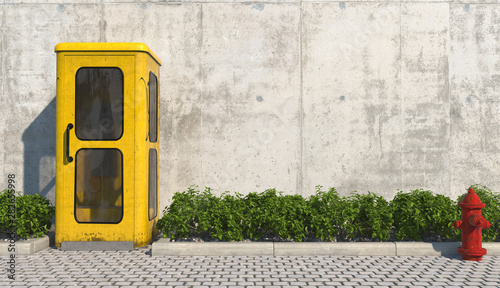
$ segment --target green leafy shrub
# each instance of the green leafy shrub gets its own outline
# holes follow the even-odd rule
[[[199,220],[198,212],[202,205],[202,195],[192,187],[189,187],[188,190],[182,193],[178,192],[174,193],[172,205],[164,209],[164,216],[157,221],[157,228],[162,231],[165,236],[169,235],[172,239],[189,237]]]
[[[15,201],[16,193],[13,189],[7,189],[2,191],[0,195],[0,232],[6,232],[11,231],[14,223],[12,217],[14,213],[14,207],[10,201]],[[19,191],[17,194],[20,195]]]
[[[246,216],[246,208],[240,194],[234,197],[225,192],[221,197],[217,197],[212,194],[210,188],[206,187],[203,192],[196,190],[196,187],[189,187],[187,191],[182,193],[178,192],[174,194],[173,201],[171,205],[163,211],[165,215],[158,221],[157,226],[162,231],[165,236],[174,239],[184,238],[192,236],[200,236],[204,238],[210,238],[229,241],[243,239],[244,233],[248,231],[243,224]]]
[[[321,191],[322,186],[316,186],[316,195],[310,196],[311,215],[310,226],[312,231],[314,231],[314,236],[323,240],[332,241],[336,239],[339,234],[341,234],[342,218],[343,208],[341,198],[335,188],[330,188],[328,192]]]
[[[13,230],[22,238],[27,238],[31,234],[38,238],[43,236],[51,226],[51,219],[55,214],[55,207],[51,205],[49,200],[38,194],[20,196],[20,193],[8,188],[0,194],[0,228],[3,232],[7,232]],[[12,220],[12,207],[10,204],[11,199],[15,199],[15,216]]]
[[[311,210],[309,203],[301,195],[287,195],[283,196],[281,195],[276,199],[277,206],[272,215],[274,215],[274,224],[275,231],[281,238],[291,240],[289,239],[294,239],[300,243],[309,233]]]
[[[305,200],[301,195],[284,195],[274,189],[269,189],[262,193],[250,193],[243,197],[240,193],[232,196],[225,192],[219,197],[214,196],[209,187],[202,193],[191,186],[185,193],[175,193],[172,204],[164,210],[164,216],[158,221],[158,227],[166,236],[174,239],[197,236],[228,241],[246,239],[277,238],[301,242],[309,236],[314,236],[331,241],[338,239],[342,241],[351,240],[360,235],[385,240],[389,237],[389,229],[392,223],[387,201],[371,193],[364,195],[353,194],[349,197],[340,198],[334,188],[324,193],[318,185],[316,194]]]
[[[482,229],[483,241],[488,242],[492,242],[496,240],[500,240],[499,234],[500,232],[500,194],[492,192],[490,189],[484,186],[476,184],[468,188],[473,188],[475,192],[481,200],[481,201],[487,205],[482,210],[482,215],[489,221],[491,225],[489,229]],[[457,201],[461,202],[466,194],[462,194],[464,195],[459,196]]]
[[[369,237],[383,241],[387,240],[390,235],[390,229],[393,223],[392,211],[391,210],[389,204],[382,196],[378,196],[370,192],[367,195],[353,194],[348,199],[346,207],[352,207],[353,211],[357,212],[354,219],[351,223],[347,222],[346,226],[350,224],[349,237],[352,238],[355,234],[363,237]],[[348,227],[343,228],[347,229]]]
[[[38,194],[26,195],[20,197],[16,197],[16,214],[15,225],[17,233],[20,237],[28,237],[30,234],[34,234],[34,237],[42,237],[51,226],[51,219],[55,214],[55,207],[51,205],[49,200],[44,198]]]
[[[246,216],[242,224],[245,232],[243,233],[250,239],[256,240],[265,237],[276,237],[275,212],[278,207],[278,202],[279,196],[275,189],[269,189],[261,193],[252,192],[245,196],[243,200],[245,204]]]
[[[175,193],[172,204],[164,210],[164,215],[158,222],[157,226],[164,234],[169,236],[173,239],[183,238],[196,235],[201,237],[229,241],[239,241],[247,238],[255,240],[265,236],[274,238],[293,239],[300,241],[306,237],[308,233],[307,219],[310,215],[309,206],[301,196],[293,195],[279,196],[275,189],[270,189],[260,194],[251,193],[244,197],[237,193],[233,196],[226,192],[219,197],[212,194],[210,188],[206,188],[204,192],[197,191],[194,187],[190,187],[185,193]]]
[[[330,241],[335,239],[343,241],[353,240],[358,236],[365,237],[369,237],[383,241],[387,240],[390,236],[390,230],[393,221],[391,211],[388,203],[383,197],[370,193],[364,195],[353,193],[348,197],[340,197],[334,187],[327,192],[322,192],[321,186],[317,186],[316,195],[310,196],[311,214],[311,227],[317,237],[323,241],[326,239]]]
[[[415,240],[420,241],[423,239],[438,237],[444,239],[457,239],[458,232],[452,227],[452,222],[459,219],[460,215],[460,211],[456,203],[446,196],[440,195],[433,195],[431,191],[423,191],[418,189],[408,193],[398,192],[394,199],[392,200],[390,205],[392,210],[394,222],[394,232],[397,240]]]
[[[253,192],[243,196],[237,193],[230,195],[227,191],[219,197],[212,194],[210,187],[201,192],[191,186],[187,191],[175,193],[172,204],[163,211],[164,215],[158,222],[158,228],[163,231],[164,237],[179,238],[198,237],[228,241],[248,239],[258,240],[265,239],[303,241],[309,237],[315,237],[325,241],[375,240],[382,241],[395,238],[399,240],[459,240],[461,231],[453,228],[452,223],[460,218],[460,210],[457,203],[442,195],[435,195],[430,191],[415,190],[408,193],[399,192],[390,203],[383,198],[372,193],[364,194],[353,193],[346,197],[340,197],[334,187],[325,192],[317,185],[315,194],[306,199],[299,195],[284,195],[272,188],[260,193]],[[500,196],[491,192],[485,187],[473,186],[487,207],[482,212],[492,225],[489,230],[483,229],[484,241],[498,240],[500,220]]]
[[[238,241],[243,240],[243,236],[244,230],[242,226],[242,223],[245,216],[245,208],[242,200],[239,194],[235,196],[229,195],[227,192],[223,193],[221,197],[217,197],[212,194],[209,188],[206,188],[203,194],[201,209],[198,212],[198,218],[199,222],[198,227],[198,232],[207,234],[212,238],[222,240],[230,241],[234,240]]]

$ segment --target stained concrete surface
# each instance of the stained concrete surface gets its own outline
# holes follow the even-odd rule
[[[73,2],[53,0],[0,0],[1,38],[1,62],[0,79],[3,119],[1,125],[1,185],[6,188],[7,174],[16,174],[16,188],[27,194],[40,193],[54,202],[55,152],[55,96],[56,55],[53,48],[59,42],[144,42],[162,59],[160,86],[160,209],[168,205],[174,193],[194,184],[214,188],[217,193],[228,190],[246,193],[274,187],[288,194],[311,195],[317,185],[336,188],[343,195],[353,191],[377,193],[391,199],[398,190],[423,188],[455,198],[471,184],[481,183],[497,191],[500,187],[496,170],[500,161],[498,150],[500,106],[496,96],[500,79],[499,33],[500,25],[500,4],[496,1],[262,1],[256,2],[210,1],[141,1],[81,0]]]
[[[313,194],[315,185],[334,186],[341,192],[357,190],[361,192],[372,191],[387,193],[402,188],[401,173],[401,156],[402,136],[399,58],[400,39],[399,34],[399,3],[375,3],[359,2],[342,5],[336,3],[303,3],[303,43],[302,47],[303,101],[303,193]],[[378,190],[373,183],[378,183],[385,188]]]
[[[403,95],[401,104],[403,132],[402,155],[402,179],[404,189],[417,186],[432,187],[435,192],[444,191],[450,191],[450,173],[453,167],[449,165],[450,158],[449,143],[449,132],[450,128],[448,79],[449,71],[448,65],[449,35],[449,3],[403,3],[401,9],[401,87]]]

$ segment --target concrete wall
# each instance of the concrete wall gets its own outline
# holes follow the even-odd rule
[[[208,186],[220,191],[228,190],[246,193],[274,187],[289,194],[311,195],[316,185],[335,186],[341,193],[373,191],[390,199],[399,190],[425,188],[454,198],[472,184],[479,183],[498,190],[500,186],[500,100],[500,5],[497,0],[305,1],[291,0],[254,2],[214,1],[64,0],[0,0],[1,39],[1,64],[0,79],[2,111],[0,151],[1,185],[6,188],[7,174],[16,174],[17,188],[28,194],[39,193],[54,201],[56,61],[54,46],[61,42],[144,42],[164,61],[161,70],[161,208],[168,204],[174,192],[186,189],[190,185]]]

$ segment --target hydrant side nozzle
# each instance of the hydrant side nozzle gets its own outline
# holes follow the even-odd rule
[[[461,229],[462,227],[462,220],[458,220],[454,221],[452,225],[453,225],[455,229]]]
[[[486,220],[485,219],[482,215],[474,214],[473,215],[469,215],[471,216],[467,219],[470,225],[474,227],[483,227],[485,223]]]
[[[468,221],[471,226],[479,228],[483,228],[488,229],[491,225],[482,215],[474,214],[469,217]]]
[[[491,225],[489,221],[487,219],[483,228],[488,229],[489,229]]]

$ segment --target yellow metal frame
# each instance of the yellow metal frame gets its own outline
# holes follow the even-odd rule
[[[61,43],[56,46],[57,58],[57,85],[56,164],[56,246],[60,247],[62,241],[133,241],[135,248],[147,245],[157,234],[156,224],[160,213],[158,205],[159,169],[159,159],[157,159],[157,174],[156,217],[150,220],[148,211],[149,149],[154,148],[159,156],[159,130],[157,125],[158,136],[155,144],[149,141],[149,98],[148,84],[150,71],[156,75],[159,96],[160,60],[146,45],[139,43]],[[124,117],[122,137],[115,141],[82,141],[77,138],[73,129],[69,134],[69,153],[74,157],[79,149],[92,148],[115,148],[120,150],[123,156],[123,218],[118,224],[78,223],[75,218],[75,161],[68,163],[66,159],[65,131],[69,122],[75,124],[75,73],[82,67],[116,67],[122,70],[124,78]],[[159,123],[159,99],[157,103],[157,123]]]

